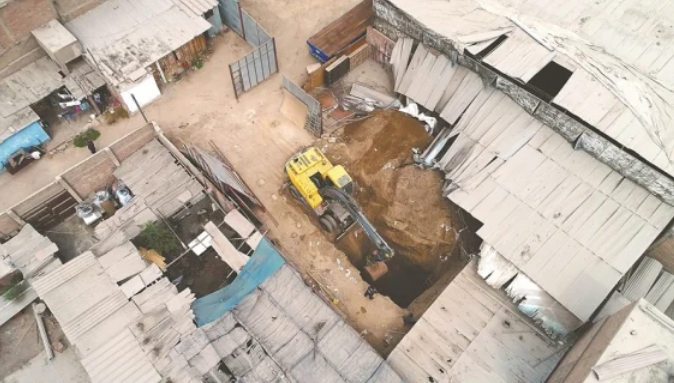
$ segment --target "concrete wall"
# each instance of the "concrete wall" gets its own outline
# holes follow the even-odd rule
[[[597,130],[566,115],[555,107],[543,101],[519,86],[515,82],[492,71],[477,61],[462,55],[453,47],[448,39],[425,27],[385,0],[374,0],[373,4],[375,12],[375,27],[390,38],[395,40],[399,37],[408,36],[446,55],[451,59],[481,75],[485,83],[495,86],[511,98],[531,114],[552,128],[570,142],[575,143],[577,148],[584,150],[619,173],[640,185],[669,204],[674,204],[674,179],[651,164],[625,151],[614,141],[606,137]]]
[[[132,154],[150,141],[155,138],[155,133],[153,125],[150,123],[143,127],[129,134],[122,139],[108,146],[120,162],[126,159]]]
[[[112,159],[104,151],[100,151],[75,167],[64,173],[62,177],[75,191],[82,199],[88,199],[97,191],[102,189],[112,184],[115,179],[113,172],[115,165]]]
[[[46,54],[39,46],[30,32],[34,29],[55,18],[64,23],[82,14],[106,0],[11,0],[4,7],[0,8],[0,79],[8,76]]]

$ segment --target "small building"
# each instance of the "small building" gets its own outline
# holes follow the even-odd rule
[[[653,305],[642,299],[628,306],[612,315],[593,324],[564,356],[547,381],[547,383],[591,383],[598,382],[613,383],[624,382],[637,383],[670,382],[674,372],[674,321],[666,316]]]
[[[168,82],[178,77],[198,61],[201,54],[206,49],[206,33],[219,23],[215,19],[211,25],[203,16],[212,11],[217,4],[209,0],[179,1],[165,0],[149,1],[110,0],[66,24],[66,28],[79,40],[90,64],[95,66],[103,75],[111,90],[130,112],[138,111],[134,97],[141,107],[157,99],[161,93],[158,84]]]
[[[407,382],[446,382],[543,383],[559,360],[566,346],[562,343],[552,341],[525,315],[520,312],[504,293],[493,289],[477,274],[477,264],[471,261],[439,296],[390,354],[386,362]]]

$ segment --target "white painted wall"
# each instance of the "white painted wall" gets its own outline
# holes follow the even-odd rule
[[[141,107],[147,105],[159,97],[161,94],[153,76],[148,74],[142,80],[126,90],[121,92],[122,99],[128,110],[132,113],[136,112],[138,109],[132,98],[132,93],[136,98]]]

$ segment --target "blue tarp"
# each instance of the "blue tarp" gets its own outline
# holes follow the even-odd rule
[[[235,307],[244,297],[250,293],[285,264],[284,259],[265,237],[263,238],[251,257],[241,270],[235,280],[229,285],[219,290],[198,299],[193,302],[192,307],[198,327],[200,327],[217,319]]]
[[[18,132],[17,132],[0,144],[0,172],[4,170],[9,158],[20,149],[26,149],[32,146],[37,146],[50,140],[50,138],[39,122],[34,122]]]

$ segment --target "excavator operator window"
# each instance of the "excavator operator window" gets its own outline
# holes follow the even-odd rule
[[[316,173],[310,176],[311,181],[318,187],[316,188],[320,189],[327,185],[326,184],[325,180],[324,180],[319,172]]]

